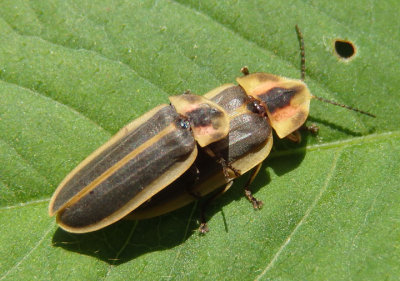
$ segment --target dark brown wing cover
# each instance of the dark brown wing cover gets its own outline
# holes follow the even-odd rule
[[[149,118],[130,131],[125,132],[117,141],[113,139],[100,150],[93,153],[88,161],[75,172],[71,172],[68,180],[62,183],[60,187],[56,192],[50,205],[50,212],[58,214],[58,222],[68,230],[84,228],[99,223],[132,202],[136,196],[146,189],[151,189],[152,184],[158,180],[164,173],[176,164],[184,161],[192,155],[196,147],[195,139],[189,129],[181,126],[180,117],[172,107],[165,105],[156,110]],[[180,169],[177,173],[181,174],[192,164],[194,158],[184,170]]]

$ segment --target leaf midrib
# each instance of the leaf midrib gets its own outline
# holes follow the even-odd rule
[[[387,132],[380,133],[367,135],[358,137],[354,137],[347,139],[320,144],[316,144],[298,148],[288,150],[273,152],[271,154],[268,158],[276,158],[289,155],[304,153],[304,151],[309,152],[322,150],[333,149],[341,147],[346,147],[360,144],[365,143],[369,143],[381,140],[400,136],[400,131],[391,131]]]

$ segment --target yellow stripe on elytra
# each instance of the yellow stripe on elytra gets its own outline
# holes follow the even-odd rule
[[[76,196],[64,204],[59,210],[62,210],[72,205],[78,201],[84,196],[94,189],[122,167],[150,146],[155,143],[168,134],[175,130],[175,124],[171,124],[168,126],[153,137],[146,141],[128,154],[108,169],[77,193]]]

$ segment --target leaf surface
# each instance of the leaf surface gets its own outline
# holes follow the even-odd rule
[[[396,280],[400,274],[400,191],[399,70],[400,20],[397,15],[398,1],[244,1],[29,1],[15,0],[0,2],[0,250],[0,280],[267,280]],[[321,128],[317,138],[306,134],[300,146],[277,140],[253,185],[256,197],[264,201],[263,209],[255,212],[242,195],[245,176],[239,179],[227,194],[215,201],[210,210],[210,233],[203,237],[196,233],[199,208],[194,204],[162,217],[138,222],[122,221],[97,232],[81,235],[73,235],[60,230],[47,214],[48,200],[60,181],[83,159],[131,120],[138,117],[156,105],[168,102],[168,96],[182,93],[188,89],[200,95],[222,84],[233,82],[242,66],[247,65],[252,72],[262,71],[295,78],[299,77],[299,49],[294,24],[301,26],[306,44],[307,84],[313,94],[369,111],[377,115],[375,119],[313,100],[308,124],[315,123]],[[342,62],[333,52],[334,39],[351,40],[357,48],[356,56],[350,62]]]

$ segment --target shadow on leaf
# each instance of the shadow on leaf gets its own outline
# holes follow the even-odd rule
[[[136,258],[144,254],[169,249],[181,244],[197,229],[197,225],[196,221],[189,219],[187,214],[192,212],[193,204],[177,211],[160,217],[140,221],[122,220],[103,229],[94,232],[83,234],[72,234],[58,228],[52,238],[53,246],[62,248],[66,250],[94,257],[113,265],[118,265]]]
[[[365,133],[359,132],[354,131],[348,128],[343,127],[335,123],[329,122],[329,121],[313,117],[309,116],[308,121],[323,124],[332,129],[346,134],[354,137],[361,136],[365,135]],[[367,132],[369,133],[373,133],[375,129],[371,129]]]

